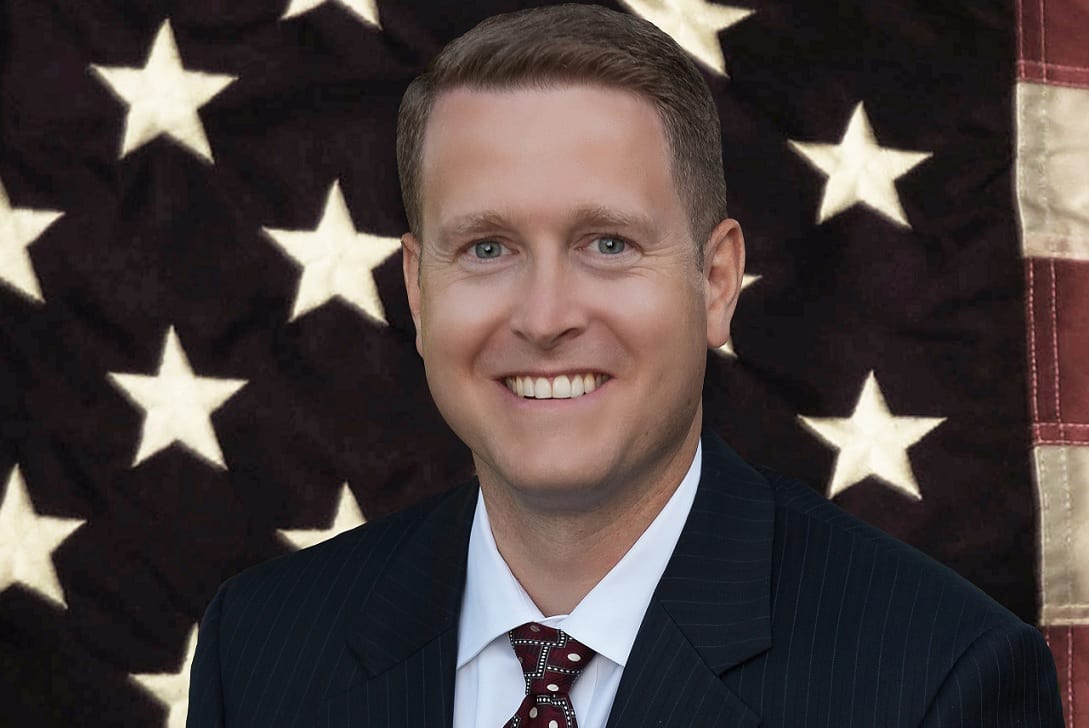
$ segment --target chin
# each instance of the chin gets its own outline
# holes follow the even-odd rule
[[[522,498],[534,502],[538,507],[565,509],[571,507],[583,508],[603,498],[608,490],[606,483],[612,471],[600,458],[593,457],[597,448],[584,447],[584,457],[577,462],[568,457],[563,458],[541,450],[536,456],[524,457],[517,456],[503,457],[494,460],[499,467],[486,468],[492,476]]]

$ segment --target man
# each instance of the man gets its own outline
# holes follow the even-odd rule
[[[1040,635],[951,572],[839,510],[804,486],[747,465],[702,424],[701,393],[707,349],[726,342],[745,263],[741,228],[726,213],[717,113],[701,74],[669,38],[642,20],[592,6],[561,6],[491,18],[447,47],[405,94],[398,125],[398,160],[410,232],[403,239],[405,281],[429,386],[443,417],[472,450],[478,479],[434,500],[245,573],[226,583],[207,611],[192,672],[189,726],[583,726],[1061,726],[1055,669]]]

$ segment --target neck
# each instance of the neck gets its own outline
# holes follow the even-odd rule
[[[540,500],[520,499],[514,489],[480,480],[496,546],[514,575],[544,615],[568,614],[625,555],[662,510],[681,482],[695,455],[699,431],[697,427],[694,437],[688,437],[662,470],[642,480],[618,484],[615,496],[603,498],[587,509],[554,509],[543,507]]]

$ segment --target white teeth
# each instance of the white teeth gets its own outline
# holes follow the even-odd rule
[[[577,397],[585,393],[583,377],[576,375],[571,380],[571,397]]]
[[[570,398],[572,394],[570,381],[568,377],[564,375],[560,375],[553,380],[552,387],[552,394],[553,398],[562,399]]]
[[[580,375],[559,375],[552,379],[541,377],[515,376],[506,378],[504,382],[508,389],[520,397],[540,399],[561,399],[576,398],[592,392],[610,378],[606,375],[587,373]]]
[[[551,384],[548,379],[541,377],[534,380],[534,397],[540,399],[548,399],[552,398],[552,391]]]

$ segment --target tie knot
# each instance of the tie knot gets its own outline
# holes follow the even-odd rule
[[[591,649],[560,630],[531,622],[509,631],[509,638],[515,653],[521,664],[526,684],[526,694],[542,696],[566,696],[572,685],[595,652]]]

